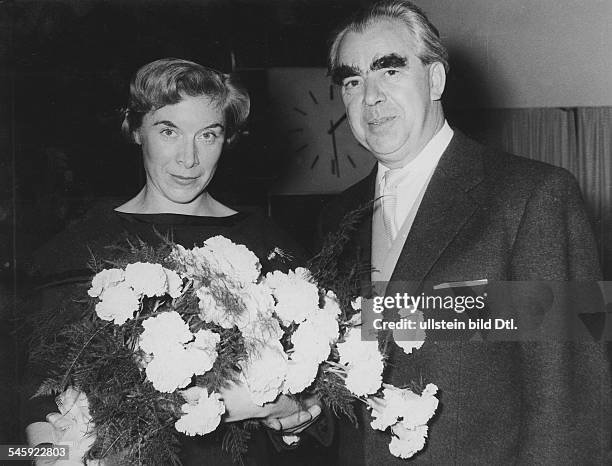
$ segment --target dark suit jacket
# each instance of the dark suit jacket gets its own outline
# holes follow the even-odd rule
[[[340,464],[426,464],[607,464],[610,460],[610,375],[603,345],[594,343],[434,341],[430,339],[415,353],[406,356],[393,342],[386,378],[397,386],[422,377],[440,387],[438,412],[431,423],[426,449],[409,461],[394,458],[388,451],[389,433],[371,430],[369,414],[361,412],[362,420],[359,430],[344,422],[340,427]],[[596,280],[601,276],[594,241],[575,180],[567,171],[550,165],[491,150],[456,132],[432,177],[392,276],[392,282],[401,280],[441,282],[482,279],[497,280]],[[374,198],[375,169],[372,174],[343,193],[321,216],[321,231],[334,231],[342,214]],[[371,215],[363,220],[350,248],[360,248],[364,259],[369,261],[371,246],[371,219]],[[407,290],[392,283],[386,293],[419,291],[412,285]]]

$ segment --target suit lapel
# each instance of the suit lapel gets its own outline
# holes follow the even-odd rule
[[[482,152],[479,145],[473,143],[456,130],[455,134],[436,168],[425,193],[391,278],[391,281],[406,281],[419,282],[423,280],[446,248],[478,207],[480,195],[474,188],[480,184],[483,178]],[[414,283],[412,287],[417,288],[418,283]]]

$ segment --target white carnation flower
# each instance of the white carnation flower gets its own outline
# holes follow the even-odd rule
[[[359,329],[352,328],[346,333],[344,342],[338,343],[337,347],[340,357],[340,364],[346,365],[346,369],[347,376],[345,380],[345,384],[348,389],[357,396],[361,396],[376,392],[379,389],[382,382],[382,372],[384,368],[383,358],[379,350],[377,341],[362,341]]]
[[[394,434],[389,445],[389,450],[394,456],[405,459],[411,458],[415,454],[424,448],[426,441],[428,431],[428,427],[425,425],[417,427],[414,429],[407,429],[400,424],[397,424],[391,428]]]
[[[258,347],[258,351],[251,354],[248,360],[243,365],[243,370],[242,375],[247,386],[251,394],[252,401],[256,404],[260,406],[268,402],[274,401],[279,394],[287,373],[287,357],[280,342],[271,342],[273,343]]]
[[[142,324],[144,330],[140,337],[139,345],[143,351],[157,355],[164,352],[168,348],[172,348],[179,344],[187,343],[193,339],[193,335],[190,331],[188,326],[177,312],[171,311],[162,313],[156,316],[147,318]]]
[[[182,294],[183,284],[182,278],[174,271],[169,269],[163,268],[166,275],[167,285],[167,292],[173,299],[178,298]]]
[[[203,321],[216,324],[227,329],[232,328],[236,323],[236,314],[228,311],[223,303],[218,301],[209,287],[203,286],[196,290],[196,295],[199,300],[200,317]]]
[[[220,341],[220,335],[212,331],[204,329],[202,329],[194,334],[195,338],[191,345],[200,349],[216,353],[216,348]]]
[[[307,321],[312,323],[318,330],[321,334],[321,337],[325,339],[330,343],[335,342],[339,336],[339,328],[337,316],[333,308],[336,306],[328,306],[323,309],[313,313],[309,317]]]
[[[392,409],[396,407],[390,402],[389,396],[385,394],[383,399],[376,397],[372,397],[373,400],[377,400],[377,403],[370,403],[369,406],[372,410],[372,416],[371,427],[374,429],[383,431],[398,422],[398,414]]]
[[[89,296],[94,297],[100,296],[107,287],[114,285],[124,280],[124,273],[123,269],[114,268],[110,269],[105,269],[95,275],[93,279],[91,287],[88,291]]]
[[[195,375],[200,375],[210,370],[213,366],[218,354],[216,347],[220,340],[220,335],[209,330],[201,329],[195,335],[195,340],[187,345],[186,350],[186,357],[189,359],[192,370]]]
[[[112,321],[117,325],[121,325],[129,319],[133,318],[134,312],[138,310],[140,306],[140,300],[138,295],[125,282],[121,282],[113,286],[106,288],[102,293],[100,297],[101,301],[96,305],[95,309],[98,316],[103,320]]]
[[[226,329],[235,326],[242,330],[257,321],[271,316],[274,303],[268,287],[258,284],[248,284],[244,287],[235,287],[227,283],[212,284],[208,287],[202,287],[195,291],[199,300],[200,316],[202,320],[219,325]],[[233,306],[231,310],[226,307],[223,299]]]
[[[410,354],[414,350],[420,349],[424,343],[426,335],[425,331],[420,327],[420,323],[423,322],[423,313],[419,310],[413,311],[410,309],[403,309],[399,311],[400,317],[409,319],[412,321],[416,322],[416,327],[414,330],[408,329],[393,329],[393,337],[396,343],[406,354]]]
[[[216,236],[205,240],[203,248],[198,252],[204,255],[208,263],[210,271],[217,275],[222,275],[229,279],[237,282],[243,286],[249,283],[255,283],[259,277],[261,268],[259,260],[255,254],[245,246],[240,244],[236,244],[227,238],[222,236]]]
[[[378,348],[378,341],[376,340],[372,341],[362,340],[360,329],[356,328],[350,328],[345,335],[344,342],[338,343],[337,347],[340,357],[340,364],[358,364],[370,360],[382,360],[382,356]]]
[[[137,262],[128,265],[125,270],[125,281],[134,289],[136,293],[143,294],[148,297],[159,296],[163,296],[167,290],[167,281],[166,274],[163,267],[159,264]]]
[[[292,335],[291,340],[293,347],[293,354],[292,358],[299,358],[308,356],[308,358],[318,363],[326,360],[330,352],[330,344],[334,343],[338,337],[339,328],[337,317],[340,311],[335,296],[329,291],[325,298],[325,305],[323,309],[317,309],[309,313],[305,322],[301,323]]]
[[[433,417],[438,405],[438,400],[435,396],[437,388],[434,384],[428,384],[420,396],[408,389],[400,389],[387,384],[383,392],[383,399],[378,403],[371,403],[373,420],[371,424],[373,429],[384,430],[391,426],[394,432],[401,438],[408,436],[412,438],[412,432],[426,426],[427,422]],[[416,450],[420,450],[422,446]]]
[[[172,251],[169,256],[170,260],[176,262],[178,270],[191,278],[199,278],[208,276],[207,267],[206,269],[207,263],[199,259],[197,253],[193,251],[201,248],[187,249],[180,245],[174,245]]]
[[[311,359],[305,356],[299,356],[296,358],[292,357],[288,362],[286,379],[283,388],[283,393],[297,394],[302,392],[311,385],[315,378],[319,367],[319,362]]]
[[[264,284],[248,284],[243,289],[239,290],[238,294],[247,312],[245,314],[249,314],[249,322],[258,319],[271,317],[274,309],[275,303],[270,288]],[[243,320],[242,324],[238,325],[240,329],[248,323]]]
[[[253,342],[261,344],[265,344],[266,342],[277,341],[283,336],[283,331],[277,319],[270,317],[272,318],[261,318],[252,322],[248,325],[244,326],[241,330],[244,338],[250,342]]]
[[[349,365],[346,370],[347,376],[345,380],[345,385],[347,389],[357,396],[363,396],[374,393],[379,390],[382,383],[382,373],[384,368],[382,359],[370,359],[362,362]]]
[[[209,397],[207,390],[203,389],[197,404],[193,405],[188,403],[182,404],[182,410],[185,414],[175,423],[175,427],[178,431],[190,436],[199,435],[204,435],[215,430],[219,424],[221,417],[225,412],[225,406],[221,399],[219,394],[212,392]]]
[[[266,275],[264,282],[271,290],[276,300],[275,313],[286,327],[293,322],[300,323],[304,321],[313,310],[318,310],[319,299],[317,286],[311,282],[309,272],[304,268],[296,268],[295,271],[290,271],[286,274],[280,271],[271,272]]]
[[[175,343],[175,346],[168,346],[161,352],[154,354],[152,361],[149,362],[146,368],[146,373],[147,379],[151,381],[155,389],[161,392],[170,393],[178,388],[182,388],[189,384],[194,373],[193,368],[193,362],[191,358],[187,357],[187,352],[183,346]]]
[[[300,357],[307,355],[313,360],[318,363],[327,359],[330,352],[330,343],[334,341],[338,334],[338,324],[336,320],[327,318],[322,314],[318,319],[312,318],[301,324],[299,326],[291,336],[291,340],[294,353]]]
[[[334,292],[330,290],[325,294],[324,301],[323,312],[336,319],[341,313],[341,311],[338,300]]]

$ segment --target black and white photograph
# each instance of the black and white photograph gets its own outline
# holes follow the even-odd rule
[[[607,0],[0,0],[0,464],[165,466],[612,465],[612,28],[612,2]]]

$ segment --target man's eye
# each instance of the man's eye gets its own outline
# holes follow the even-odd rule
[[[389,69],[385,71],[385,74],[390,77],[397,76],[395,75],[399,74],[399,70],[395,69]]]
[[[356,79],[348,79],[344,81],[343,86],[346,89],[353,89],[360,85],[360,80]]]

